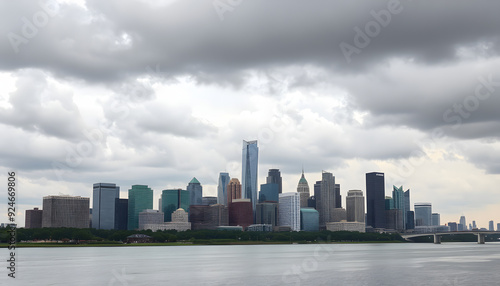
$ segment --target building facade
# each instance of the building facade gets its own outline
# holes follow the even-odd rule
[[[146,185],[132,185],[131,189],[128,190],[128,215],[127,230],[133,230],[138,229],[139,225],[139,213],[147,209],[153,209],[153,190]]]
[[[227,204],[225,204],[229,207],[231,203],[234,199],[241,199],[242,197],[242,193],[241,188],[242,186],[237,178],[232,178],[229,183],[227,187]]]
[[[261,224],[272,225],[272,227],[274,227],[278,225],[278,216],[279,218],[278,209],[278,203],[270,202],[265,202],[261,203],[258,203],[256,207],[256,219],[255,223],[257,224]]]
[[[88,198],[77,196],[47,196],[43,198],[43,204],[42,227],[57,227],[80,228],[88,228],[90,223],[89,216],[90,210],[89,206],[90,202],[90,198]]]
[[[297,191],[300,195],[300,207],[303,208],[307,208],[308,206],[308,200],[310,196],[310,191],[308,183],[304,175],[304,171],[302,169],[302,174],[297,187]]]
[[[253,215],[252,203],[250,199],[234,199],[231,203],[229,207],[229,226],[241,226],[244,230],[250,225],[254,223]]]
[[[440,214],[438,213],[432,213],[431,216],[431,223],[432,221],[431,225],[434,226],[439,226],[440,224]]]
[[[189,191],[180,189],[168,189],[162,191],[162,208],[161,210],[164,214],[164,222],[168,222],[172,221],[172,213],[180,208],[184,209],[185,211],[189,213],[190,205],[190,199],[191,199]]]
[[[320,229],[324,229],[327,222],[331,222],[333,219],[333,210],[336,206],[335,197],[335,178],[332,173],[322,171],[322,180],[319,187],[319,197],[316,197],[316,207],[319,213],[319,217]],[[316,190],[316,184],[315,187]]]
[[[145,230],[147,225],[156,224],[163,224],[164,213],[158,210],[147,209],[139,213],[139,225],[138,229],[141,230]]]
[[[432,208],[431,203],[415,203],[414,207],[415,215],[415,226],[431,226],[432,224]]]
[[[300,194],[295,192],[290,193],[283,193],[279,195],[279,207],[278,205],[279,212],[279,216],[278,220],[279,222],[279,226],[290,226],[293,231],[300,231]]]
[[[43,211],[38,209],[39,208],[35,208],[32,210],[26,210],[25,213],[25,228],[42,228],[42,223]]]
[[[128,218],[128,199],[121,199],[117,198],[115,201],[115,224],[114,229],[119,230],[127,230]]]
[[[273,202],[278,203],[279,199],[279,185],[274,183],[269,183],[265,184],[261,184],[261,190],[259,193],[259,202]]]
[[[93,195],[92,218],[92,228],[99,229],[114,229],[115,225],[115,205],[116,201],[119,197],[120,187],[115,184],[105,183],[94,183],[93,186]]]
[[[366,188],[367,210],[367,218],[366,225],[375,228],[384,228],[386,224],[385,221],[385,186],[384,173],[376,172],[366,173]]]
[[[190,199],[190,205],[201,205],[203,204],[202,199],[202,187],[199,181],[194,177],[193,178],[188,184],[187,189],[188,193],[189,191]]]
[[[365,223],[365,205],[363,192],[360,190],[349,190],[346,199],[346,213],[347,211],[346,217],[348,222],[360,222]]]
[[[301,208],[300,211],[300,223],[301,225],[300,230],[303,231],[312,231],[314,232],[319,231],[319,215],[318,211],[312,208]]]
[[[229,173],[225,172],[221,172],[219,175],[217,194],[218,204],[221,204],[227,206],[227,187],[229,183],[230,179]]]
[[[278,184],[278,189],[279,193],[282,193],[282,179],[281,174],[279,169],[269,169],[268,176],[266,179],[266,183],[269,184]]]
[[[250,199],[252,203],[252,210],[254,213],[256,206],[257,201],[257,197],[258,163],[258,151],[257,140],[252,141],[243,141],[242,158],[242,198]]]

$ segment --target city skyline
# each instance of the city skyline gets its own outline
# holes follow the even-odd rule
[[[202,184],[206,195],[217,196],[218,173],[225,171],[241,180],[241,139],[259,140],[258,184],[264,183],[268,169],[281,169],[283,193],[295,190],[303,165],[311,190],[324,169],[333,173],[341,187],[342,198],[351,189],[365,190],[363,175],[373,171],[386,173],[386,195],[395,185],[411,188],[413,202],[431,201],[442,222],[455,221],[462,215],[484,227],[490,220],[499,221],[500,142],[499,131],[500,82],[497,3],[462,2],[459,6],[404,1],[390,8],[387,1],[352,2],[318,1],[246,1],[220,16],[211,3],[201,4],[190,1],[105,1],[62,0],[47,8],[38,1],[13,1],[0,4],[5,15],[0,20],[4,37],[0,47],[0,133],[6,134],[0,145],[0,175],[14,170],[19,178],[18,223],[23,224],[24,210],[41,206],[41,196],[48,194],[85,195],[94,182],[113,182],[121,187],[120,198],[133,184],[146,184],[152,188],[157,199],[162,189],[183,188],[195,176]],[[6,221],[7,206],[0,204],[0,220]]]

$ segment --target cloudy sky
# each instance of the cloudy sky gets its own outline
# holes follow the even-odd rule
[[[324,169],[333,173],[344,197],[349,189],[365,189],[365,173],[377,171],[386,173],[386,194],[391,196],[392,184],[411,189],[411,202],[432,202],[434,212],[441,213],[441,222],[458,221],[460,214],[486,228],[489,220],[500,222],[500,39],[497,1],[367,1],[362,5],[359,1],[229,0],[43,1],[0,1],[0,169],[5,185],[8,171],[16,171],[19,182],[17,223],[24,226],[24,210],[42,206],[42,196],[64,194],[91,197],[92,183],[109,182],[119,184],[123,199],[132,184],[147,184],[155,190],[155,200],[165,188],[184,188],[194,175],[203,184],[205,196],[216,195],[218,172],[228,171],[232,177],[241,178],[241,158],[242,140],[259,140],[259,184],[265,182],[268,168],[279,168],[282,172],[285,192],[295,191],[303,165],[311,188]],[[0,207],[2,222],[7,222],[6,194],[2,193],[4,203]]]

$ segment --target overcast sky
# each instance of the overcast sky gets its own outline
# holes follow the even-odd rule
[[[184,188],[194,175],[202,183],[205,196],[215,196],[219,171],[226,171],[240,180],[242,140],[259,140],[259,184],[264,183],[269,168],[279,168],[283,174],[283,192],[295,192],[303,165],[311,190],[323,170],[332,172],[340,184],[343,201],[349,189],[365,189],[365,173],[377,171],[386,173],[386,195],[392,195],[392,184],[411,190],[411,205],[417,202],[432,202],[433,212],[441,213],[441,224],[459,220],[460,214],[486,228],[489,220],[500,222],[500,32],[499,2],[495,1],[368,1],[278,0],[234,0],[40,1],[0,1],[0,169],[5,185],[8,171],[16,171],[19,180],[17,224],[24,226],[24,210],[42,206],[42,196],[64,194],[91,197],[92,183],[109,182],[119,184],[124,199],[132,184],[147,184],[155,190],[155,204],[164,188]],[[6,194],[2,192],[4,203],[0,207],[2,222],[7,222]]]

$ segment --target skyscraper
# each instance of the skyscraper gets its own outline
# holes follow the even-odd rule
[[[460,221],[458,225],[458,231],[462,231],[467,230],[467,227],[466,220],[465,216],[461,216],[460,219]]]
[[[258,166],[258,151],[257,140],[252,141],[243,141],[242,158],[242,197],[250,199],[252,203],[252,208],[255,214],[255,210],[257,201],[257,188]]]
[[[432,208],[431,203],[415,203],[414,207],[415,211],[415,222],[416,222],[415,226],[431,226],[432,224]]]
[[[259,193],[259,203],[268,202],[273,202],[278,203],[279,199],[279,185],[274,183],[268,183],[266,184],[261,184],[261,190]]]
[[[271,184],[269,183],[273,183],[278,184],[279,188],[279,193],[282,193],[282,179],[281,174],[279,169],[269,169],[268,176],[266,179],[266,183]]]
[[[199,181],[194,177],[193,178],[189,183],[187,187],[187,191],[189,192],[190,198],[190,205],[202,205],[202,187]]]
[[[310,196],[309,186],[307,180],[306,180],[304,175],[304,171],[302,169],[302,174],[297,187],[297,191],[300,195],[300,206],[301,208],[305,208],[308,207],[308,200]]]
[[[404,217],[405,225],[405,229],[413,229],[409,227],[412,226],[413,226],[414,229],[414,221],[409,222],[409,216],[408,212],[410,211],[410,189],[408,189],[408,190],[404,192],[404,200],[405,212],[403,213]]]
[[[393,187],[393,195],[394,209],[397,209],[401,210],[402,219],[403,225],[403,229],[406,229],[406,220],[407,214],[405,213],[409,210],[407,209],[406,208],[406,198],[405,193],[403,190],[403,186],[398,187],[394,186]]]
[[[26,210],[25,213],[25,228],[42,228],[42,223],[43,211],[38,209],[39,208],[35,208],[32,210]]]
[[[494,221],[492,220],[490,221],[489,222],[489,231],[494,231]]]
[[[153,209],[153,190],[146,185],[132,185],[132,188],[128,192],[128,221],[127,226],[128,230],[134,230],[138,229],[139,225],[139,213],[147,209]]]
[[[326,227],[326,223],[333,221],[333,210],[336,206],[335,197],[335,178],[331,173],[323,171],[322,175],[322,179],[320,187],[320,197],[316,199],[316,203],[317,209],[319,213],[319,224],[322,229]]]
[[[432,227],[433,226],[439,226],[440,224],[440,214],[438,213],[432,213],[431,218]]]
[[[114,229],[119,230],[127,230],[128,216],[128,199],[121,199],[117,198],[116,200],[115,198],[115,222]]]
[[[293,231],[300,231],[300,197],[299,193],[294,192],[285,193],[279,194],[279,208],[278,206],[279,214],[279,226],[290,226]]]
[[[335,184],[335,208],[342,208],[342,201],[340,191],[340,184]]]
[[[81,228],[89,228],[89,206],[90,198],[88,198],[77,196],[45,196],[43,199],[43,204],[42,227],[58,227]]]
[[[114,229],[115,225],[115,204],[116,200],[119,196],[120,187],[115,184],[105,183],[94,183],[93,186],[93,197],[92,220],[92,227],[96,229]]]
[[[347,222],[365,222],[365,215],[364,198],[362,190],[349,190],[346,198],[346,202]]]
[[[367,215],[367,226],[370,226],[374,228],[385,228],[385,188],[384,173],[376,172],[366,173],[366,181]]]
[[[172,222],[172,213],[178,209],[181,208],[188,212],[189,212],[190,200],[190,194],[187,190],[177,189],[168,189],[162,191],[162,208],[161,210],[164,214],[164,222]]]
[[[222,172],[219,174],[218,187],[218,194],[217,196],[218,200],[218,204],[221,204],[227,206],[227,185],[229,184],[230,178],[229,174],[226,172]]]
[[[227,206],[229,207],[231,203],[234,199],[241,199],[242,195],[241,192],[242,194],[241,188],[242,186],[237,178],[232,178],[229,183],[227,187]]]

